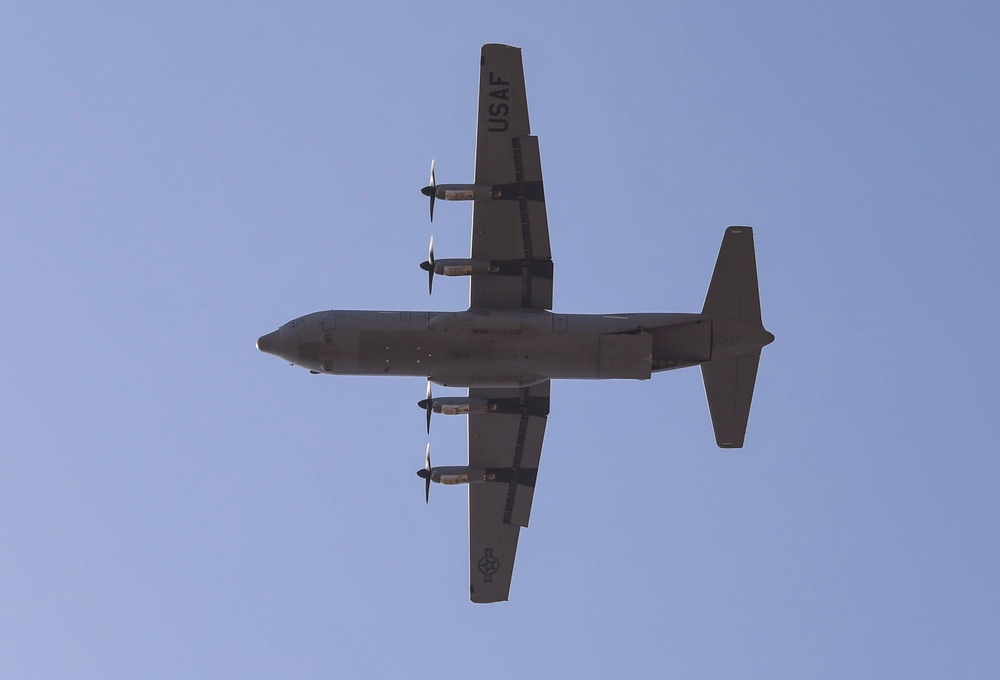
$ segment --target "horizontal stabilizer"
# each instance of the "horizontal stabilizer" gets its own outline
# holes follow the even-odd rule
[[[724,448],[741,448],[743,445],[759,361],[759,356],[742,356],[703,364],[701,368],[712,421],[718,446]]]
[[[713,275],[705,301],[702,313],[713,318],[722,318],[747,322],[761,326],[761,314],[752,227],[734,226],[726,230]]]
[[[724,448],[739,448],[743,446],[758,367],[761,348],[775,339],[762,325],[757,273],[752,228],[744,226],[733,226],[726,229],[703,309],[703,314],[712,318],[712,360],[701,365],[706,394],[718,446]]]

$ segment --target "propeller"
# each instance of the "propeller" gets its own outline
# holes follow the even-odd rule
[[[435,263],[433,243],[433,237],[431,235],[429,249],[428,260],[420,264],[420,268],[428,272],[428,282],[429,294],[432,294],[433,281],[435,270]]]
[[[430,182],[428,186],[424,187],[421,191],[422,194],[429,197],[430,201],[430,221],[433,222],[434,207],[436,196],[436,184],[434,166],[434,162],[432,158],[430,173]]]
[[[419,402],[418,405],[426,410],[426,422],[427,432],[429,435],[429,429],[431,420],[433,403],[431,387],[431,382],[428,378],[425,399]]]
[[[428,442],[426,452],[425,467],[422,469],[417,471],[417,475],[425,480],[425,503],[429,503],[429,491],[431,483],[431,472],[430,445]]]

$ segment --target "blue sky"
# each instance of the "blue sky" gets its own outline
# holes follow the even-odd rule
[[[6,678],[396,677],[995,678],[1000,670],[1000,544],[996,446],[997,331],[999,11],[990,3],[550,3],[148,3],[38,3],[9,5],[0,15],[0,286],[4,317],[0,497],[0,675]],[[485,607],[467,602],[466,496],[438,486],[428,507],[415,472],[423,463],[422,380],[312,376],[255,351],[254,339],[296,316],[325,308],[461,310],[468,300],[465,280],[441,280],[428,300],[422,262],[432,232],[439,258],[468,252],[469,205],[441,205],[431,226],[419,190],[435,157],[439,181],[469,181],[473,171],[479,48],[486,41],[522,46],[533,131],[540,139],[556,278],[555,309],[562,312],[699,311],[725,226],[754,225],[764,320],[778,340],[764,351],[744,450],[716,449],[698,370],[671,371],[647,382],[556,382],[531,524],[522,534],[510,603]],[[465,420],[437,417],[431,437],[436,464],[465,460]]]

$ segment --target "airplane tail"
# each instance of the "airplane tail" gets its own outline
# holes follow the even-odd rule
[[[739,448],[743,446],[758,366],[761,348],[773,341],[774,336],[762,326],[752,228],[735,226],[726,230],[714,272],[701,314],[712,318],[712,355],[710,361],[701,365],[706,394],[718,446],[724,448]]]

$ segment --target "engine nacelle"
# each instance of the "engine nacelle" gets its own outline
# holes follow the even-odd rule
[[[500,267],[489,260],[482,259],[460,258],[454,259],[440,259],[435,261],[434,266],[435,273],[447,276],[465,276],[500,273]]]
[[[490,185],[470,184],[442,184],[435,187],[435,197],[440,200],[457,201],[492,199],[501,198],[502,191]]]
[[[487,413],[497,410],[494,403],[491,410],[491,401],[485,398],[471,397],[441,397],[432,400],[432,410],[436,413],[440,413],[446,415],[467,415],[471,413]]]
[[[447,485],[482,483],[495,480],[495,475],[484,468],[479,468],[467,466],[445,466],[431,468],[430,475],[431,481]]]

